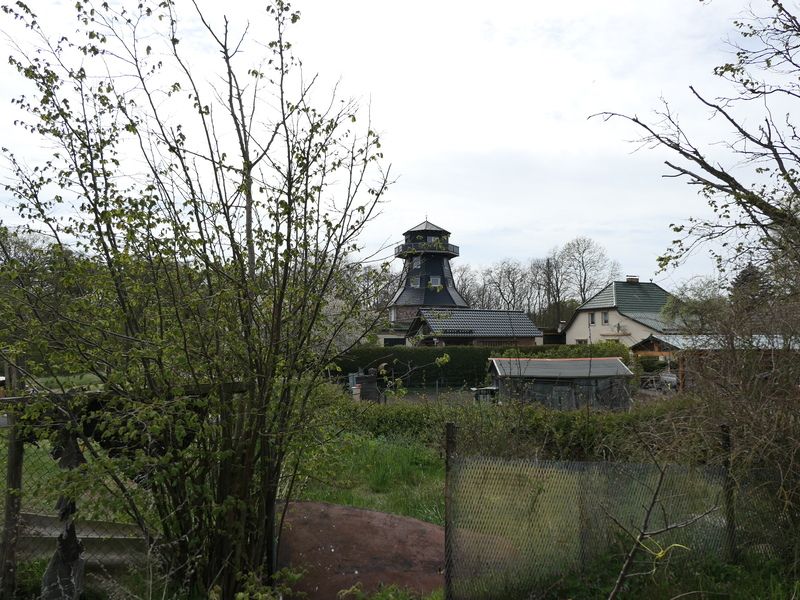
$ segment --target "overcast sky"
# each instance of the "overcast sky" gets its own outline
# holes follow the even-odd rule
[[[678,110],[685,125],[713,138],[707,112],[689,100],[689,84],[711,92],[724,89],[712,74],[713,67],[731,58],[726,40],[735,33],[731,22],[747,5],[735,0],[636,0],[545,2],[408,1],[404,2],[306,0],[294,3],[303,10],[298,47],[307,69],[342,79],[343,90],[371,102],[373,120],[384,135],[386,153],[398,178],[382,214],[369,231],[369,245],[397,239],[402,231],[425,218],[452,231],[452,241],[461,246],[461,261],[485,265],[501,258],[541,256],[550,248],[581,234],[597,239],[621,263],[623,271],[670,284],[713,269],[704,254],[673,273],[655,275],[656,259],[674,237],[667,225],[706,211],[694,188],[663,176],[664,152],[635,150],[633,126],[586,118],[603,110],[650,116],[663,96]]]
[[[403,231],[426,218],[452,232],[451,241],[461,247],[461,261],[483,266],[506,257],[523,259],[538,256],[580,234],[599,241],[627,272],[672,286],[695,275],[712,273],[711,261],[701,254],[676,271],[656,275],[656,260],[674,236],[667,225],[707,211],[696,190],[674,179],[664,179],[663,151],[635,150],[638,132],[629,124],[587,118],[603,110],[652,117],[661,97],[668,99],[686,128],[711,142],[722,134],[689,95],[690,84],[713,95],[725,90],[711,73],[714,66],[730,59],[726,38],[734,35],[732,20],[747,6],[739,0],[630,0],[550,2],[437,0],[392,2],[377,0],[294,0],[303,17],[291,36],[307,73],[320,72],[326,85],[340,82],[340,91],[370,105],[374,126],[382,133],[385,153],[396,179],[381,213],[362,240],[369,250],[400,239]],[[243,18],[253,3],[231,1],[222,5],[234,20]],[[75,3],[38,0],[31,7],[41,12]],[[16,89],[6,76],[0,87],[4,108]],[[2,109],[6,145],[17,134],[10,132],[10,111]]]

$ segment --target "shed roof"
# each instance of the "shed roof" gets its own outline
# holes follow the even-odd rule
[[[629,377],[634,375],[618,357],[604,357],[602,358],[553,359],[519,358],[490,358],[491,364],[500,377],[519,377],[526,378],[559,379],[597,378],[608,377]]]
[[[441,232],[446,234],[450,234],[450,232],[441,227],[437,226],[430,222],[426,218],[426,220],[404,232],[404,235],[413,232],[424,231],[437,232]]]
[[[705,334],[683,335],[660,334],[650,336],[632,347],[642,346],[653,339],[664,343],[675,350],[724,350],[733,347],[738,350],[752,349],[757,350],[800,350],[800,341],[797,337],[791,336],[757,334],[749,336],[737,336],[733,338],[716,334]]]
[[[541,332],[523,311],[512,311],[458,308],[421,308],[416,318],[409,329],[409,335],[415,335],[422,326],[426,324],[430,331],[429,335],[445,338],[449,337],[500,338],[527,338],[543,336]]]

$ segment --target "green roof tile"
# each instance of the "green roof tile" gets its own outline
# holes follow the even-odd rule
[[[614,308],[620,313],[656,331],[670,333],[676,330],[675,324],[665,320],[661,313],[671,294],[656,284],[648,282],[639,282],[617,281],[609,284],[577,309],[570,322],[573,322],[580,311]]]
[[[660,313],[670,296],[668,292],[656,284],[647,282],[631,283],[624,281],[617,281],[611,283],[581,306],[578,310],[605,308],[616,308],[621,312]]]

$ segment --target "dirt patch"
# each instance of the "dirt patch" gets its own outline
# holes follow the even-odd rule
[[[394,584],[424,595],[444,586],[444,531],[442,527],[414,519],[373,511],[325,503],[297,502],[291,504],[287,514],[280,551],[281,566],[305,567],[306,573],[298,587],[311,600],[334,600],[338,591],[349,588],[360,582],[363,590],[374,591],[381,585]]]

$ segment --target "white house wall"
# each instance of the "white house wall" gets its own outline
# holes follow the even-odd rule
[[[616,340],[628,347],[637,343],[658,332],[621,314],[616,309],[609,309],[609,322],[607,326],[602,323],[603,309],[591,311],[580,311],[566,331],[566,344],[576,344],[580,340],[590,340],[592,344],[604,341]],[[590,326],[588,314],[595,312],[595,324]]]

